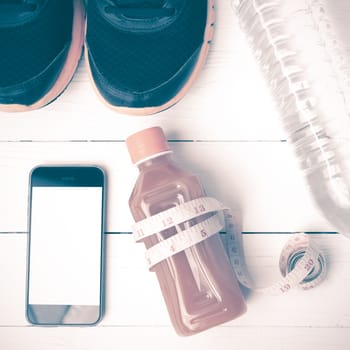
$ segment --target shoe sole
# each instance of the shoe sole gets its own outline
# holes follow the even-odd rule
[[[159,106],[139,108],[115,106],[107,102],[100,93],[94,81],[91,70],[87,50],[85,50],[85,57],[89,78],[95,92],[104,105],[122,114],[144,116],[158,113],[171,107],[181,100],[187,93],[197,78],[206,61],[212,39],[214,34],[215,14],[215,5],[214,7],[215,0],[208,0],[207,19],[203,43],[200,52],[199,57],[191,75],[186,83],[178,93],[171,99],[164,104]],[[86,43],[84,47],[88,47]]]
[[[72,36],[72,40],[65,63],[55,83],[49,91],[40,99],[31,105],[13,104],[0,104],[0,111],[7,112],[23,112],[35,110],[49,104],[61,95],[70,82],[76,70],[82,54],[85,34],[85,9],[82,0],[73,0],[73,17]]]

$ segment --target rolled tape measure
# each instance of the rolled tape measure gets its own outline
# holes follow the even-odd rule
[[[310,289],[322,282],[326,275],[326,260],[323,254],[311,237],[303,233],[297,233],[292,235],[283,248],[280,257],[279,266],[281,273],[281,278],[271,285],[262,287],[257,287],[251,278],[245,262],[241,230],[238,223],[240,222],[235,216],[232,210],[225,206],[215,199],[210,197],[203,197],[183,203],[140,221],[132,226],[135,241],[140,242],[149,237],[172,227],[176,228],[177,233],[149,248],[146,252],[146,260],[150,269],[162,261],[201,242],[225,229],[227,235],[222,235],[224,245],[239,282],[246,287],[265,294],[279,294],[287,292],[293,288]],[[188,222],[194,219],[198,222],[194,226]]]

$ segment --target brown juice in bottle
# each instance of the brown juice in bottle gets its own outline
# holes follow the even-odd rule
[[[152,270],[156,273],[167,308],[173,325],[178,334],[184,336],[191,335],[231,320],[246,312],[246,305],[231,265],[218,233],[197,244],[153,266]],[[182,169],[175,163],[163,132],[161,128],[153,127],[142,131],[130,136],[127,140],[127,144],[132,160],[138,167],[140,172],[129,201],[130,210],[136,222],[165,210],[193,199],[206,196],[197,177],[191,173]],[[147,249],[203,219],[203,216],[158,233],[143,240]]]

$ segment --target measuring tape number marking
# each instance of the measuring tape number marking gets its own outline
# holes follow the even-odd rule
[[[132,228],[134,236],[136,242],[140,242],[149,237],[172,227],[176,228],[177,233],[149,248],[145,254],[149,269],[164,260],[201,242],[226,228],[228,239],[222,239],[239,282],[246,287],[265,294],[279,294],[287,292],[293,288],[311,289],[320,283],[326,276],[326,259],[313,240],[307,235],[303,233],[293,234],[282,250],[280,257],[279,266],[282,276],[277,282],[265,287],[256,287],[250,276],[245,261],[241,230],[238,225],[239,221],[231,210],[215,199],[210,197],[201,197],[175,206],[138,222],[134,224]],[[199,222],[191,226],[189,221],[196,218]],[[224,221],[218,213],[223,212]]]

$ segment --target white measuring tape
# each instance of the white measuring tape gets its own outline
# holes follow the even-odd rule
[[[223,241],[239,282],[246,287],[263,293],[272,294],[284,293],[294,288],[310,289],[316,286],[325,278],[326,270],[326,261],[324,256],[313,240],[307,235],[303,233],[293,234],[283,249],[280,256],[279,267],[282,275],[280,279],[270,286],[264,287],[256,287],[249,275],[245,262],[241,231],[232,211],[214,198],[202,197],[178,205],[133,224],[133,232],[136,242],[142,241],[146,238],[159,233],[172,227],[176,228],[177,233],[149,248],[146,252],[146,260],[150,269],[160,262],[201,242],[225,229],[229,238]],[[196,223],[191,226],[190,221],[196,218]],[[219,212],[223,212],[224,220],[220,216]]]

